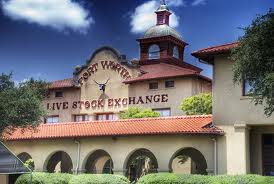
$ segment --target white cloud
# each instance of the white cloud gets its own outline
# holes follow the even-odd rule
[[[133,14],[131,14],[131,23],[130,21],[131,28],[131,32],[136,33],[141,33],[145,31],[156,24],[156,16],[154,12],[156,11],[159,6],[159,1],[157,0],[151,0],[147,2],[142,4],[137,7],[136,8]],[[176,7],[185,5],[183,0],[167,0],[167,3],[169,7]],[[170,26],[173,27],[177,27],[179,24],[179,18],[173,11],[172,14],[170,17]]]
[[[206,0],[194,0],[192,4],[192,6],[195,6],[202,5],[206,4]]]
[[[14,20],[24,20],[30,23],[36,23],[42,26],[48,26],[55,29],[59,31],[63,31],[69,29],[83,33],[86,33],[87,29],[89,28],[90,24],[94,22],[92,18],[89,15],[88,11],[83,8],[82,6],[75,2],[72,2],[72,0],[2,0],[2,6],[4,14]]]

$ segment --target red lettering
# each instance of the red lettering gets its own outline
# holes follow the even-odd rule
[[[115,106],[120,106],[121,104],[120,105],[121,101],[121,98],[117,99],[115,99]]]
[[[85,108],[88,109],[89,109],[91,105],[89,101],[85,101]]]
[[[111,107],[113,106],[113,99],[108,99],[108,106]]]
[[[161,102],[168,102],[168,94],[165,94],[161,95],[162,99]]]
[[[146,96],[146,101],[145,99],[146,103],[145,101],[146,105],[148,103],[152,103],[152,101],[153,95],[149,96]]]
[[[105,70],[105,69],[109,69],[109,65],[108,61],[101,61],[102,68]]]
[[[78,108],[77,107],[77,103],[78,102],[74,101],[72,107],[74,109]]]
[[[160,100],[160,95],[155,95],[153,99],[155,103],[156,102],[159,102]]]
[[[98,107],[104,107],[104,100],[103,99],[99,99],[98,102]]]
[[[129,106],[131,104],[135,104],[135,97],[129,97]]]
[[[97,101],[96,100],[92,100],[91,104],[92,108],[96,108],[97,104]]]
[[[144,102],[141,96],[139,96],[139,98],[136,104],[140,104],[138,103],[144,104]]]
[[[125,105],[129,104],[128,103],[128,99],[127,98],[123,98],[122,100],[122,104]]]
[[[69,107],[69,103],[67,102],[63,102],[63,109],[68,109]]]

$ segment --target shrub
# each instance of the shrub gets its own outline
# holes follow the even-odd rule
[[[143,177],[138,181],[138,184],[270,184],[274,183],[274,177],[267,177],[256,175],[248,175],[226,176],[214,176],[192,175],[182,175],[170,173],[162,173],[158,174],[150,174]]]
[[[47,174],[45,173],[33,173],[32,180],[32,184],[48,184],[45,182],[49,179],[47,179]],[[29,184],[30,182],[31,177],[30,174],[24,174],[20,176],[19,177],[16,181],[15,184]]]
[[[69,183],[70,184],[128,184],[130,183],[126,177],[118,175],[104,174],[80,174],[82,175],[77,175],[73,176]]]
[[[34,172],[32,178],[32,184],[68,184],[70,179],[72,178],[72,175],[68,174],[58,173],[44,173]],[[16,184],[29,184],[30,182],[30,174],[24,174],[20,176],[15,183]]]

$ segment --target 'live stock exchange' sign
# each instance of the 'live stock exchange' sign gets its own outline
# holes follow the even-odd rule
[[[70,103],[71,102],[59,102],[47,103],[47,109],[50,110],[56,110],[77,109],[92,109],[108,107],[111,108],[116,107],[120,107],[130,105],[138,105],[154,103],[164,103],[168,102],[168,94],[156,94],[158,95],[141,96],[137,97],[119,98],[100,99],[96,100],[92,100],[74,101]]]

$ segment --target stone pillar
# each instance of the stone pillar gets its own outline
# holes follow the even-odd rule
[[[0,175],[0,183],[3,184],[8,184],[8,175]]]
[[[235,124],[233,129],[230,129],[233,131],[227,131],[226,133],[226,137],[227,157],[227,174],[233,174],[231,175],[238,174],[246,174],[250,173],[250,161],[249,136],[249,132],[250,128],[245,124],[242,124],[238,123],[236,124]]]

